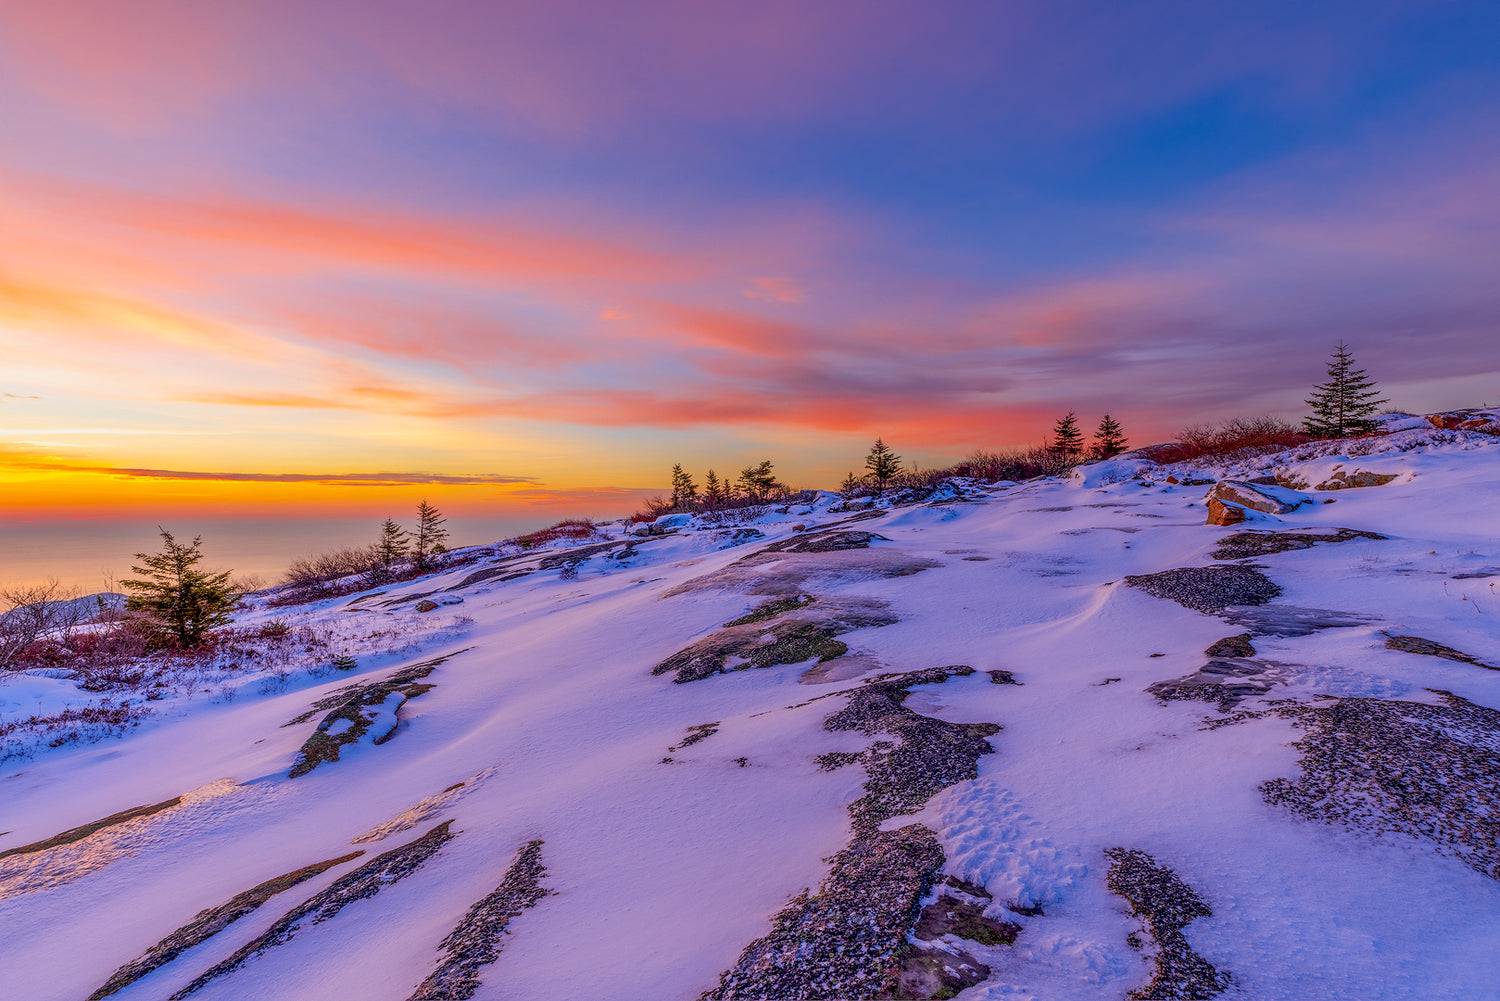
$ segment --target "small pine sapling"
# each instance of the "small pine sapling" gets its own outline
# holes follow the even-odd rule
[[[424,499],[420,503],[417,510],[418,516],[417,526],[411,549],[415,569],[420,572],[429,568],[432,556],[444,551],[443,543],[448,536],[448,531],[443,526],[446,520],[435,507],[431,505]]]

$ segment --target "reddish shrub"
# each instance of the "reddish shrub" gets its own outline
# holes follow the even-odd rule
[[[1186,461],[1207,456],[1232,457],[1261,453],[1302,444],[1312,439],[1289,423],[1279,418],[1268,415],[1254,418],[1233,417],[1216,424],[1192,425],[1179,432],[1179,441],[1140,450],[1144,457],[1163,464]]]

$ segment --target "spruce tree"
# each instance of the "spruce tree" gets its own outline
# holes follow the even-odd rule
[[[371,583],[382,583],[390,581],[395,575],[395,565],[405,558],[408,545],[408,534],[393,520],[388,518],[382,525],[380,538],[374,547],[375,564],[370,573]]]
[[[1372,418],[1386,399],[1378,399],[1379,392],[1363,370],[1353,368],[1352,354],[1345,343],[1340,341],[1327,365],[1328,382],[1315,385],[1313,395],[1305,401],[1313,412],[1303,423],[1304,431],[1310,435],[1323,438],[1335,438],[1374,431],[1378,425]]]
[[[448,531],[442,526],[446,520],[435,507],[423,499],[417,508],[418,518],[416,532],[412,542],[412,552],[415,568],[419,571],[427,569],[432,555],[441,551],[444,540],[448,538]]]
[[[1125,451],[1129,444],[1124,436],[1122,426],[1109,415],[1105,414],[1096,431],[1092,454],[1095,459],[1108,459]]]
[[[1071,410],[1054,425],[1053,439],[1049,447],[1060,454],[1069,457],[1082,454],[1084,439],[1077,425],[1076,413]]]
[[[681,464],[674,464],[672,471],[672,487],[671,504],[674,509],[679,509],[691,506],[697,495],[697,488],[690,473],[685,472]]]
[[[712,507],[717,505],[727,498],[728,487],[720,480],[714,470],[710,468],[707,472],[704,487],[704,496],[707,503]]]
[[[892,451],[881,438],[877,438],[866,457],[865,466],[877,484],[877,495],[882,494],[886,483],[900,472],[901,457]]]
[[[171,640],[183,646],[197,646],[208,630],[231,621],[230,610],[234,601],[234,593],[228,582],[230,570],[209,575],[194,568],[201,558],[201,537],[196,537],[191,544],[178,543],[170,532],[159,528],[163,544],[162,552],[155,554],[136,553],[135,557],[141,564],[130,569],[138,577],[121,582],[130,593],[126,603],[127,610],[141,613],[153,629],[157,640]]]

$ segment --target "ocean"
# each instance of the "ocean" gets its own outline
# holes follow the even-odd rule
[[[157,520],[76,519],[32,522],[0,521],[0,588],[31,585],[52,578],[67,587],[79,587],[85,594],[114,588],[111,583],[129,575],[134,553],[160,550]],[[375,543],[381,520],[364,517],[277,519],[174,518],[161,524],[181,542],[202,536],[203,569],[232,570],[237,577],[260,577],[264,585],[275,584],[292,560],[348,546]],[[557,518],[534,512],[522,516],[494,517],[447,516],[448,548],[489,543],[542,527]]]

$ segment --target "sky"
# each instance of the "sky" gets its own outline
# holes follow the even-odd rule
[[[766,457],[792,486],[834,487],[879,435],[910,462],[936,466],[973,451],[1039,444],[1069,409],[1089,428],[1110,412],[1135,444],[1168,439],[1185,424],[1273,412],[1296,420],[1334,345],[1343,339],[1395,407],[1419,412],[1500,400],[1500,12],[1493,3],[1129,3],[819,0],[504,3],[498,0],[7,0],[0,9],[0,513],[10,526],[101,519],[383,517],[427,498],[455,515],[549,521],[567,515],[621,516],[667,486],[670,464],[731,474]]]

